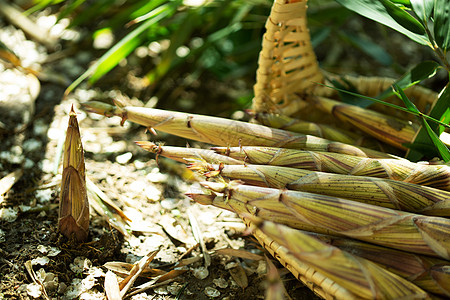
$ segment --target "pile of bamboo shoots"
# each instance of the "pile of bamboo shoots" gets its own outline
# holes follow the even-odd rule
[[[85,104],[87,110],[108,116],[117,116],[141,125],[185,138],[214,145],[208,149],[163,146],[147,141],[135,142],[146,150],[188,164],[189,168],[201,174],[204,191],[188,194],[190,198],[202,204],[215,206],[237,213],[262,245],[300,280],[323,298],[354,299],[406,299],[450,297],[450,167],[442,164],[414,163],[394,155],[354,145],[355,133],[328,126],[310,123],[282,116],[263,114],[253,115],[259,124],[206,116],[123,105],[119,103],[113,106],[95,102]],[[338,115],[341,120],[357,125],[359,129],[376,138],[402,150],[404,142],[410,142],[417,129],[408,123],[376,113],[366,113],[345,105],[333,110],[333,105],[340,105],[317,97],[318,105]],[[401,124],[401,130],[396,130],[390,124]]]

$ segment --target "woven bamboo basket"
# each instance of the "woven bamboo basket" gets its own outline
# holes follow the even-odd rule
[[[315,53],[311,44],[306,15],[307,9],[307,0],[275,0],[265,26],[266,32],[263,37],[262,48],[259,57],[254,90],[253,109],[254,113],[267,112],[310,119],[319,113],[308,101],[309,97],[319,96],[337,99],[337,92],[332,89],[316,83],[331,85],[328,81],[330,79],[350,82],[362,94],[374,97],[391,86],[395,79],[381,77],[345,76],[328,73],[320,69]],[[348,299],[353,297],[352,293],[308,266],[296,260],[284,248],[279,246],[259,231],[255,231],[254,235],[264,247],[301,281],[319,296],[325,299]],[[421,111],[425,113],[429,112],[438,96],[436,92],[419,86],[413,86],[404,91]],[[401,111],[396,111],[379,104],[373,104],[370,109],[408,120],[412,117]],[[398,105],[403,105],[401,101],[393,96],[385,100]],[[323,113],[316,119],[324,120]],[[251,227],[251,223],[244,219],[245,223]]]
[[[325,78],[350,82],[362,94],[373,97],[385,90],[393,83],[395,79],[380,77],[371,77],[330,74],[320,69],[310,39],[306,16],[307,6],[307,0],[275,0],[269,17],[266,23],[266,32],[263,37],[262,46],[258,62],[259,66],[256,75],[256,83],[254,87],[253,111],[258,112],[267,112],[278,113],[289,116],[299,114],[306,116],[311,113],[311,108],[306,100],[312,96],[322,96],[333,98],[337,96],[337,91],[316,83],[331,85]],[[404,91],[421,111],[425,113],[429,112],[438,95],[431,90],[418,86],[414,86]],[[370,108],[378,111],[405,119],[412,117],[401,111],[392,110],[380,104],[375,104]],[[387,101],[399,105],[403,105],[400,99],[391,96]]]

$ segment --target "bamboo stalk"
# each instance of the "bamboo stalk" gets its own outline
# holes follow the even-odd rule
[[[386,143],[403,150],[408,150],[403,144],[411,143],[418,128],[415,128],[410,122],[367,109],[362,108],[354,105],[350,105],[323,97],[311,97],[310,99],[315,106],[316,107],[334,116],[340,120],[351,124],[362,131]]]
[[[227,202],[231,199],[249,204],[255,207],[277,205],[274,203],[281,203],[288,207],[299,221],[349,237],[400,250],[449,259],[450,255],[450,241],[448,237],[450,233],[450,220],[445,218],[424,216],[357,202],[340,198],[303,192],[268,188],[238,184],[230,184],[211,182],[202,182],[203,186],[216,192],[223,193],[227,198]]]
[[[321,138],[308,135],[297,134],[282,130],[271,128],[261,125],[215,117],[162,110],[149,108],[126,106],[115,107],[106,105],[104,103],[88,102],[83,105],[89,111],[102,114],[108,116],[113,115],[122,117],[122,124],[127,120],[151,128],[157,129],[170,134],[219,146],[229,146],[252,145],[270,146],[319,151],[325,151],[348,154],[358,156],[380,158],[397,158],[396,156],[369,149],[331,141]]]
[[[359,257],[329,245],[301,231],[293,229],[289,227],[268,221],[264,221],[250,216],[248,218],[259,227],[261,231],[281,245],[287,248],[290,253],[301,261],[305,263],[363,299],[395,299],[412,297],[423,298],[431,298],[427,293],[412,283],[382,268],[370,261]]]
[[[207,178],[219,175],[232,179],[241,180],[248,184],[274,188],[286,188],[294,190],[338,197],[389,208],[435,216],[450,216],[450,192],[408,183],[386,179],[359,176],[343,175],[320,172],[315,172],[301,169],[264,165],[209,165],[204,166]]]
[[[265,164],[333,173],[357,176],[365,176],[383,178],[428,186],[448,191],[450,191],[450,167],[447,165],[438,165],[414,163],[404,159],[379,159],[365,158],[335,153],[306,151],[291,149],[268,147],[216,147],[210,148],[220,154],[226,155],[238,160],[242,160],[250,164]]]
[[[230,157],[218,154],[215,151],[206,149],[190,148],[168,146],[158,145],[154,143],[146,141],[136,141],[135,143],[142,148],[147,151],[187,164],[191,163],[194,160],[198,160],[210,163],[240,164],[244,164],[244,162],[239,160],[234,159]]]
[[[324,124],[315,123],[293,118],[283,115],[267,113],[250,113],[258,123],[269,127],[281,129],[293,132],[317,136],[330,140],[336,141],[348,144],[354,144],[358,138],[357,134],[340,129]]]

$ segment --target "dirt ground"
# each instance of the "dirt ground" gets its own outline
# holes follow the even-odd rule
[[[35,69],[43,69],[55,78],[34,77],[5,63],[0,64],[2,71],[0,93],[0,179],[17,170],[23,170],[23,175],[17,173],[18,182],[0,198],[0,299],[106,299],[105,288],[106,265],[115,262],[133,264],[152,251],[158,251],[148,268],[164,272],[175,269],[182,270],[163,285],[158,285],[133,295],[130,299],[264,299],[266,287],[266,260],[254,260],[219,254],[216,250],[224,248],[240,249],[261,256],[268,255],[251,236],[244,234],[244,227],[237,216],[230,212],[197,204],[187,198],[185,193],[199,188],[183,165],[160,157],[156,163],[155,156],[139,148],[134,142],[140,140],[162,141],[170,145],[185,145],[187,141],[162,134],[153,137],[141,127],[128,123],[121,127],[119,118],[109,119],[82,111],[79,103],[93,99],[110,100],[122,96],[140,105],[144,103],[121,94],[117,89],[101,89],[113,83],[117,86],[123,84],[117,75],[100,83],[99,88],[82,87],[65,99],[63,93],[67,83],[79,76],[95,54],[72,48],[69,42],[62,45],[60,51],[49,53],[41,44],[30,39],[19,29],[0,18],[1,40],[21,58],[23,65]],[[61,149],[71,105],[75,106],[85,152],[86,176],[131,219],[122,233],[113,227],[101,209],[91,207],[90,232],[88,242],[79,244],[64,237],[57,230],[61,175]],[[217,115],[231,114],[233,108],[227,98],[249,90],[252,85],[241,82],[231,86],[211,81],[189,92],[198,99],[189,109],[202,113]],[[294,299],[312,299],[313,294],[281,266],[277,265],[288,293]],[[155,275],[148,274],[135,281],[133,288],[152,281]],[[199,242],[204,244],[211,258],[210,266],[206,265]],[[194,237],[192,222],[197,223],[199,236]],[[214,91],[202,96],[205,90],[214,86]],[[187,265],[177,267],[181,261]]]

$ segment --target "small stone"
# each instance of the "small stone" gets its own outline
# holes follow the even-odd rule
[[[129,186],[130,190],[135,193],[140,193],[146,188],[147,184],[147,183],[143,181],[137,180],[138,181],[133,181]]]
[[[206,287],[204,291],[204,292],[208,297],[215,298],[220,296],[220,292],[216,289],[211,287]]]
[[[225,265],[225,270],[228,270],[238,266],[238,263],[234,261],[230,262]]]
[[[92,265],[92,263],[89,259],[82,257],[77,257],[73,260],[75,261],[69,265],[70,268],[74,273],[79,274],[83,273],[84,271],[89,269]]]
[[[200,268],[193,269],[193,275],[198,279],[202,280],[208,277],[209,273],[208,269],[204,267],[200,267]]]
[[[256,270],[256,272],[258,275],[262,275],[267,273],[267,265],[265,261],[264,260],[260,260],[258,264],[258,266]]]
[[[45,257],[39,257],[32,260],[31,263],[33,265],[41,265],[43,266],[49,263],[49,261],[50,261],[48,257],[44,256]]]
[[[67,285],[63,282],[61,282],[62,283],[59,283],[57,292],[59,293],[57,294],[64,294],[67,289]]]
[[[228,286],[228,282],[223,278],[216,278],[218,279],[213,279],[213,282],[217,287],[222,288],[227,288]]]
[[[162,287],[157,287],[153,289],[156,294],[161,295],[168,295],[169,293],[169,292],[166,287],[167,286],[160,286]]]
[[[161,205],[164,209],[171,210],[176,208],[179,201],[177,199],[171,198],[166,198],[160,202]]]
[[[147,198],[148,199],[153,201],[157,201],[160,200],[161,196],[161,191],[155,187],[153,186],[147,186],[144,191]]]
[[[139,160],[136,160],[132,163],[134,163],[135,168],[139,170],[145,168],[146,164],[147,163]]]
[[[30,160],[32,159],[25,158],[25,161],[23,167],[25,169],[30,169],[34,167],[35,165],[34,161]]]
[[[36,197],[39,201],[40,202],[44,203],[48,202],[52,199],[52,195],[53,193],[52,189],[46,189],[42,190],[37,190],[36,193]]]
[[[163,183],[167,182],[168,178],[168,175],[166,174],[160,173],[158,168],[156,168],[152,170],[152,172],[146,175],[146,178],[150,181],[154,183]],[[154,170],[157,170],[157,172],[154,172]]]
[[[32,283],[27,285],[27,293],[28,295],[33,297],[34,298],[38,298],[42,295],[41,286],[35,283]]]
[[[129,162],[130,161],[132,157],[132,153],[131,152],[127,152],[123,154],[116,157],[116,162],[121,164],[125,164]]]
[[[168,286],[167,287],[168,292],[173,295],[175,296],[178,295],[182,287],[183,286],[178,283],[174,283]]]
[[[48,251],[48,254],[46,254],[50,257],[54,257],[58,255],[60,252],[61,254],[61,250],[59,248],[55,247],[50,247]]]
[[[13,222],[17,219],[18,215],[18,211],[17,207],[16,209],[8,207],[9,208],[4,208],[0,209],[0,220],[2,220],[8,222]]]

